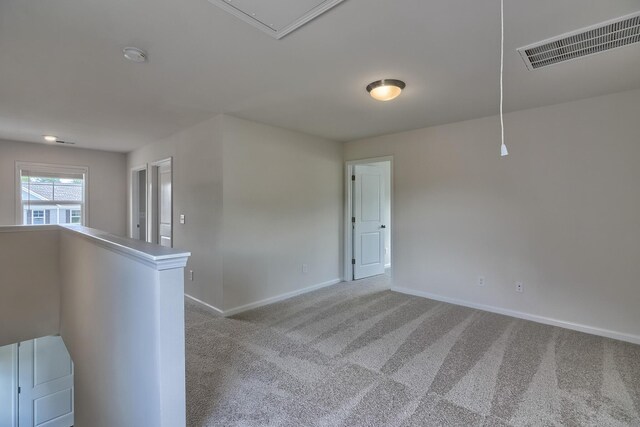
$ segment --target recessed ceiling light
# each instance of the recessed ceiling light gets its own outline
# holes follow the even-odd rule
[[[147,58],[146,52],[140,49],[133,47],[125,47],[123,50],[124,57],[130,61],[139,63],[146,62]]]
[[[43,137],[46,142],[49,142],[54,143],[52,142],[57,142],[58,139],[57,136],[49,135],[43,135]]]
[[[366,88],[369,93],[374,99],[382,101],[388,101],[393,99],[399,96],[406,85],[403,81],[392,79],[385,79],[370,83]]]

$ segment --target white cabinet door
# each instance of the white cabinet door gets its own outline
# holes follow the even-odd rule
[[[50,336],[20,343],[18,351],[19,355],[18,370],[20,392],[18,401],[19,411],[19,427],[71,427],[74,422],[73,375],[73,364],[62,339],[58,336]]]
[[[353,214],[355,218],[353,239],[354,245],[354,280],[384,273],[385,224],[383,224],[384,190],[384,169],[378,166],[364,165],[355,165],[354,170],[355,180],[353,184],[354,188]]]

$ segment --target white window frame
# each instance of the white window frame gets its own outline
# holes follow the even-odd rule
[[[89,168],[85,166],[75,166],[56,164],[40,163],[16,161],[15,166],[15,188],[16,192],[15,199],[15,222],[18,226],[23,224],[22,190],[21,174],[22,170],[32,170],[54,174],[58,173],[63,174],[81,174],[84,176],[83,197],[81,213],[81,225],[89,227]]]

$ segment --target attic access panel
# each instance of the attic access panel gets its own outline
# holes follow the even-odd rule
[[[232,14],[277,39],[281,38],[317,17],[345,0],[218,0],[208,0],[213,4]]]

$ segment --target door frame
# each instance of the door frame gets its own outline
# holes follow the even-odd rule
[[[388,156],[345,161],[345,179],[344,226],[344,260],[343,281],[348,282],[353,281],[353,267],[351,262],[353,251],[353,236],[351,222],[353,207],[353,191],[351,178],[355,165],[375,163],[388,161],[390,164],[390,213],[390,242],[389,242],[391,253],[391,284],[393,284],[394,278],[395,254],[395,231],[394,208],[394,160],[392,155]]]
[[[135,182],[139,185],[137,173],[144,170],[146,172],[145,177],[145,189],[147,189],[147,194],[145,198],[145,222],[144,226],[146,231],[148,232],[148,216],[149,196],[148,198],[149,180],[148,165],[144,164],[130,169],[130,190],[129,195],[130,199],[129,224],[130,231],[129,236],[130,238],[134,238],[134,222],[137,224],[134,217],[135,209],[138,205],[137,199],[139,201],[138,190],[134,186]]]
[[[19,413],[19,396],[18,389],[19,383],[18,360],[19,356],[18,352],[19,342],[14,344],[10,344],[5,347],[10,349],[9,350],[11,354],[11,377],[8,379],[11,384],[12,393],[11,394],[11,401],[7,403],[7,407],[11,407],[10,412],[11,423],[8,427],[19,427],[19,421],[18,417]]]
[[[170,156],[150,163],[147,172],[147,181],[148,185],[147,190],[147,242],[156,243],[155,240],[158,240],[157,244],[159,244],[158,231],[159,224],[158,223],[159,208],[158,203],[158,168],[163,164],[168,162],[171,170],[171,219],[172,223],[171,230],[171,235],[172,247],[174,242],[174,175],[175,177],[173,157]]]

